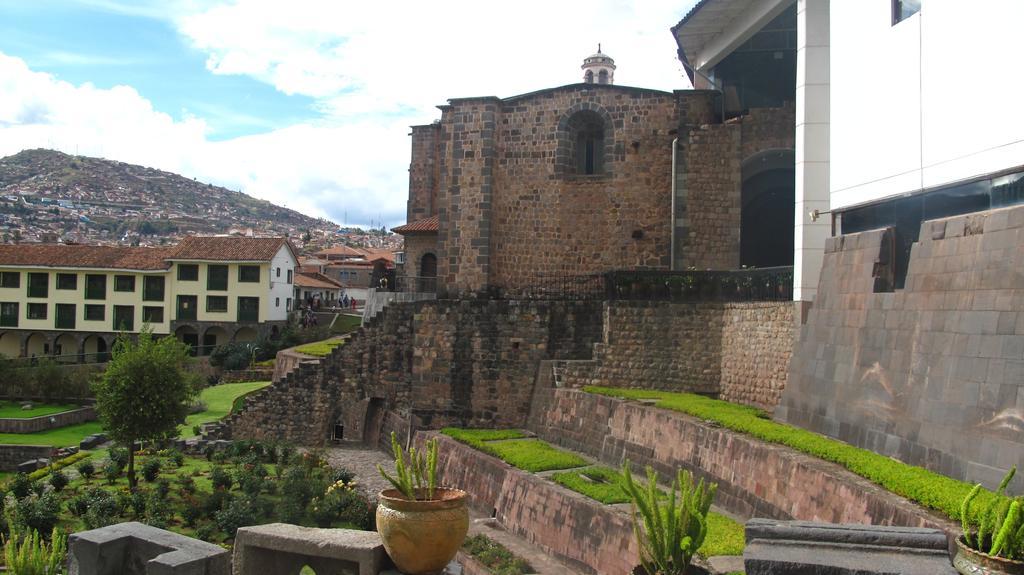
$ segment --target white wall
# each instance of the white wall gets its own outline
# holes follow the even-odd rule
[[[926,0],[920,12],[893,27],[890,0],[831,0],[831,94],[830,181],[832,210],[941,185],[1024,164],[1024,114],[1019,113],[1017,101],[1024,90],[1024,77],[1017,68],[1018,56],[1024,51],[1020,38],[1020,23],[1024,21],[1024,0]]]
[[[264,317],[269,321],[287,320],[288,311],[286,306],[288,299],[293,297],[293,284],[287,282],[290,270],[294,278],[294,269],[298,263],[287,246],[282,245],[270,263],[270,292],[265,305],[266,314],[261,314],[261,318]],[[280,267],[280,278],[276,273]]]

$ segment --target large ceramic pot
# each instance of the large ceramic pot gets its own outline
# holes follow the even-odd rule
[[[957,539],[958,551],[954,560],[954,566],[961,575],[1024,575],[1024,561],[1017,561],[991,556],[973,549],[964,543],[962,536]]]
[[[406,575],[433,575],[442,571],[454,557],[468,533],[469,517],[465,502],[466,493],[460,489],[439,488],[434,491],[435,500],[406,500],[395,488],[380,492],[376,516],[376,525],[386,550],[397,568]]]

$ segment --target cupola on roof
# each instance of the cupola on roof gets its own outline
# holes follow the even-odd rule
[[[616,67],[612,58],[602,52],[601,47],[599,43],[597,52],[585,58],[581,67],[584,71],[584,83],[614,84],[614,71]]]

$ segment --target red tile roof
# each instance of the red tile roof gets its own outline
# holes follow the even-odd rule
[[[439,228],[439,220],[437,215],[433,216],[400,226],[392,229],[393,232],[400,234],[432,232],[438,232]]]
[[[308,273],[299,273],[294,276],[294,283],[296,286],[303,287],[327,289],[344,289],[344,284],[318,273],[306,274]]]
[[[297,261],[297,253],[292,245],[284,237],[270,238],[257,238],[230,236],[190,236],[181,240],[174,252],[168,259],[175,260],[249,261],[271,261],[282,245],[287,246]]]
[[[315,255],[320,256],[327,256],[336,255],[354,257],[359,257],[363,255],[362,252],[348,246],[342,245],[338,245],[315,252]]]
[[[169,247],[138,247],[44,244],[1,244],[0,249],[0,265],[21,266],[35,266],[73,268],[92,268],[146,270],[161,270],[169,268],[169,263],[165,260],[177,248]]]

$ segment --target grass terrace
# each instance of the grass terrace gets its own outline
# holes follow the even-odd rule
[[[27,410],[21,408],[23,402],[5,401],[0,401],[0,418],[19,419],[23,419],[51,415],[77,409],[81,406],[73,404],[39,404],[32,402],[32,408]]]
[[[543,441],[526,437],[520,430],[489,430],[445,428],[441,432],[480,451],[492,455],[524,471],[533,472],[573,468],[588,465],[585,460],[574,454],[555,448]]]
[[[850,471],[918,504],[939,511],[955,521],[960,519],[960,504],[974,486],[919,467],[909,465],[870,451],[799,428],[775,422],[759,409],[687,393],[588,386],[583,391],[628,400],[656,400],[655,407],[672,410],[715,423],[733,431],[746,434],[767,442],[783,445],[804,453],[841,465]],[[988,503],[997,495],[987,490],[982,490],[971,509],[980,511],[988,508]]]
[[[47,445],[57,447],[77,446],[82,439],[89,435],[102,432],[102,426],[97,420],[33,433],[18,434],[10,433],[0,433],[0,444],[17,445]]]
[[[293,349],[299,353],[316,357],[324,357],[330,354],[336,348],[343,344],[345,340],[339,339],[328,339],[299,346]]]
[[[181,429],[181,437],[186,438],[196,437],[192,429],[196,426],[217,421],[235,410],[236,404],[240,405],[246,396],[270,385],[270,381],[257,381],[253,382],[227,383],[205,388],[200,394],[199,399],[207,405],[204,411],[189,415]]]

